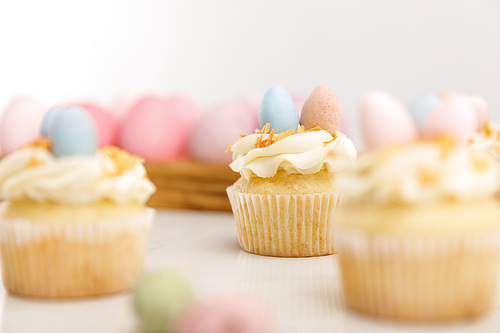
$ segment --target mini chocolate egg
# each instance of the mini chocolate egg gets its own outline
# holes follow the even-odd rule
[[[297,109],[293,100],[289,93],[283,87],[275,86],[268,89],[263,97],[259,111],[259,124],[261,128],[267,123],[270,123],[271,127],[278,133],[291,129],[297,129],[299,122],[299,118]]]
[[[96,152],[97,146],[97,136],[94,123],[90,115],[84,109],[77,107],[72,106],[64,108],[62,111],[57,111],[52,114],[53,119],[49,122],[48,135],[51,140],[51,146],[54,156],[58,157],[72,155],[92,155]]]
[[[230,101],[220,103],[206,112],[198,122],[191,134],[189,146],[190,156],[201,163],[228,165],[232,160],[232,154],[225,152],[231,144],[238,140],[239,136],[254,133],[259,126],[257,115],[251,107],[247,103],[240,101]]]
[[[473,105],[470,101],[468,97],[455,95],[446,99],[436,108],[435,108],[427,118],[422,128],[422,137],[433,139],[445,135],[451,135],[459,142],[465,142],[476,130],[478,126],[478,119]]]
[[[141,325],[146,333],[168,332],[172,332],[173,326],[178,317],[194,302],[193,292],[190,285],[184,276],[177,272],[170,270],[161,270],[146,274],[139,279],[135,287],[134,292],[133,299],[135,311],[140,321]]]
[[[100,147],[117,144],[118,122],[116,118],[110,112],[95,104],[90,102],[82,102],[84,103],[73,104],[83,108],[91,115],[95,123],[98,137],[98,146]]]
[[[432,110],[441,104],[443,100],[438,94],[434,93],[426,93],[415,100],[410,104],[408,108],[411,115],[415,120],[420,129],[423,125],[427,118],[430,114]]]
[[[0,145],[2,154],[6,155],[11,153],[22,146],[34,140],[38,137],[43,116],[47,109],[41,103],[35,99],[30,97],[18,97],[11,100],[5,107],[2,114],[0,122]]]
[[[372,149],[387,145],[404,143],[409,142],[418,137],[418,130],[415,122],[404,105],[389,94],[383,91],[371,91],[363,97],[360,107],[360,120],[361,130],[366,149]]]
[[[318,126],[334,135],[339,125],[340,117],[340,107],[339,102],[333,89],[323,85],[319,85],[314,89],[306,100],[302,109],[301,120],[300,118],[301,125],[305,126],[305,129],[310,129]]]
[[[149,162],[165,162],[173,160],[181,156],[186,145],[185,130],[182,126],[177,113],[170,110],[165,100],[154,96],[150,96],[141,98],[134,103],[123,119],[119,135],[119,145],[124,149],[132,153],[143,157]]]

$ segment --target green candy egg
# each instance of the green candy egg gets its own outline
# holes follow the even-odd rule
[[[190,285],[185,277],[180,273],[170,270],[162,270],[146,274],[140,278],[135,287],[134,294],[134,306],[136,313],[145,332],[149,333],[164,332],[171,332],[174,322],[184,310],[194,302],[194,296]]]

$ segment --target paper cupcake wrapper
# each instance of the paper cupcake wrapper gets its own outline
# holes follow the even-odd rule
[[[237,286],[242,292],[262,300],[267,306],[273,322],[278,326],[280,332],[294,333],[333,331],[341,322],[342,303],[340,288],[340,278],[337,270],[332,263],[333,257],[329,256],[305,258],[277,258],[257,256],[241,251],[237,263]]]
[[[337,229],[340,263],[345,301],[348,306],[361,312],[378,316],[407,320],[424,320],[439,321],[460,319],[481,315],[491,309],[495,301],[498,283],[500,260],[500,233],[431,236],[389,235],[368,235],[357,231]]]
[[[2,277],[5,288],[12,293],[32,297],[57,298],[84,297],[120,292],[130,288],[142,270],[149,231],[155,215],[155,210],[148,208],[145,213],[114,219],[91,222],[81,222],[39,223],[16,219],[0,221],[0,252],[2,260]]]
[[[233,191],[232,187],[228,187],[227,192],[235,218],[240,246],[244,250],[251,253],[271,256],[290,257],[296,257],[317,256],[331,254],[335,252],[333,236],[334,214],[341,197],[337,192],[328,193],[297,195],[276,195],[246,194]]]

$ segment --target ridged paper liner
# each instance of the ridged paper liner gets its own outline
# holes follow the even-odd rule
[[[296,333],[311,332],[330,332],[340,325],[342,306],[340,288],[340,277],[336,268],[332,263],[334,256],[329,256],[305,258],[278,258],[257,256],[241,251],[237,263],[238,285],[248,295],[257,297],[267,305],[270,314],[277,327],[276,332]]]
[[[246,194],[233,191],[232,187],[228,187],[227,192],[235,218],[240,246],[244,250],[251,253],[263,255],[285,257],[296,257],[319,256],[335,253],[333,234],[334,214],[340,198],[337,192],[313,194],[297,195],[278,195]]]
[[[0,221],[0,250],[2,261],[2,277],[5,288],[11,293],[32,297],[55,298],[85,297],[124,291],[131,287],[142,270],[148,236],[155,213],[153,209],[148,208],[145,213],[113,219],[90,222],[80,222],[40,223],[16,219]]]
[[[336,231],[343,284],[344,296],[347,305],[358,311],[373,315],[405,320],[446,321],[478,316],[485,313],[492,308],[496,299],[500,261],[500,233],[451,235],[368,235],[357,231],[340,229]]]

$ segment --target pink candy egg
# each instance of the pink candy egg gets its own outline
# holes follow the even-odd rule
[[[98,146],[100,147],[117,144],[118,126],[118,122],[112,114],[101,107],[95,104],[88,102],[81,103],[73,104],[79,106],[83,108],[90,114],[93,119],[95,123],[98,137]]]
[[[483,126],[484,126],[488,119],[488,107],[487,103],[482,97],[478,96],[470,96],[469,98],[470,104],[471,102],[473,106],[475,111],[475,115],[477,120],[478,125],[478,129]]]
[[[301,116],[302,109],[307,98],[308,97],[300,94],[292,94],[292,98],[296,106],[299,113],[299,116]]]
[[[418,132],[416,124],[403,104],[402,104],[391,95],[383,91],[371,91],[363,97],[360,107],[360,122],[361,130],[366,149],[372,149],[387,145],[407,143],[418,137]]]
[[[177,94],[178,95],[172,95],[166,98],[165,101],[166,106],[170,112],[172,112],[176,114],[178,121],[178,125],[182,133],[182,140],[184,143],[183,149],[187,148],[187,142],[190,134],[192,130],[200,116],[202,112],[200,107],[192,100],[185,96]]]
[[[183,121],[179,114],[171,110],[168,103],[163,99],[156,97],[150,96],[141,98],[132,106],[124,117],[119,135],[119,143],[121,147],[132,153],[143,157],[149,162],[159,162],[170,161],[182,155],[183,151],[186,129],[182,127]]]
[[[438,107],[431,111],[422,128],[422,136],[425,138],[436,138],[443,135],[451,135],[456,138],[458,142],[464,142],[469,138],[471,134],[475,132],[478,127],[479,118],[475,106],[471,102],[469,97],[457,95],[455,95],[445,99]]]
[[[320,85],[314,89],[305,102],[303,106],[300,121],[301,125],[305,126],[306,129],[310,129],[319,126],[323,129],[333,134],[334,134],[338,127],[340,119],[340,107],[339,102],[335,93],[332,89],[324,85]]]
[[[29,97],[19,97],[14,99],[5,106],[0,122],[0,144],[1,150],[4,155],[11,153],[20,147],[30,142],[39,137],[41,124],[44,115],[47,110],[40,102],[33,98]]]
[[[239,101],[230,101],[218,104],[204,114],[195,127],[191,135],[190,142],[190,154],[193,159],[205,163],[228,165],[232,160],[232,153],[224,153],[231,144],[238,140],[240,135],[252,134],[259,127],[258,120],[258,114],[246,104]]]
[[[178,321],[174,331],[177,333],[267,333],[271,332],[271,326],[269,316],[263,308],[251,300],[237,297],[229,297],[225,296],[200,304],[196,305],[185,313]]]

